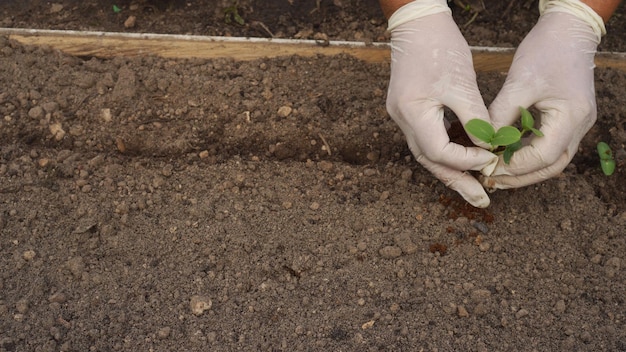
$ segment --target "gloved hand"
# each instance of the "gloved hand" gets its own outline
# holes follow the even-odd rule
[[[570,162],[577,150],[579,143],[594,123],[597,118],[594,82],[594,56],[601,37],[604,33],[604,22],[591,8],[576,0],[560,0],[555,1],[541,1],[540,6],[542,14],[534,27],[519,46],[503,87],[489,108],[491,119],[496,128],[512,124],[519,119],[519,106],[528,107],[534,105],[541,113],[539,119],[544,137],[533,137],[530,144],[515,152],[508,165],[500,160],[493,173],[482,180],[486,188],[502,189],[526,186],[558,175]]]
[[[489,119],[488,112],[478,89],[470,49],[455,23],[445,0],[422,0],[412,2],[398,9],[389,19],[389,28],[391,32],[391,72],[387,100],[387,110],[404,133],[410,149],[418,162],[449,187],[461,194],[463,198],[475,207],[487,207],[490,201],[480,182],[465,170],[483,170],[490,174],[498,158],[490,152],[478,147],[464,147],[450,141],[444,122],[444,105],[454,111],[463,125],[472,118]]]

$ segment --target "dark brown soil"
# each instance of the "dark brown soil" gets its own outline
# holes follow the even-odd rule
[[[492,193],[492,205],[484,211],[470,207],[413,161],[399,129],[386,115],[384,104],[389,72],[387,65],[367,64],[346,56],[306,58],[290,57],[244,62],[232,60],[169,60],[154,57],[105,59],[71,57],[44,47],[26,47],[0,37],[0,351],[626,351],[626,181],[626,95],[626,73],[607,69],[596,70],[599,121],[583,141],[578,155],[560,177],[530,187]],[[126,31],[123,24],[130,14],[137,16],[136,32],[266,36],[265,26],[277,37],[311,36],[320,31],[332,39],[385,40],[384,21],[374,1],[323,1],[317,10],[314,1],[238,2],[245,26],[223,24],[223,9],[233,2],[188,1],[184,2],[6,1],[0,4],[0,20],[4,26],[88,30]],[[516,45],[535,20],[536,10],[521,1],[487,2],[487,8],[464,31],[475,45]],[[601,139],[613,146],[619,167],[612,177],[602,175],[594,148]],[[487,103],[493,99],[503,81],[504,74],[479,74],[479,84]],[[604,50],[624,50],[623,31],[605,37]],[[622,7],[609,27],[623,26]],[[470,16],[455,8],[458,23],[465,23]],[[123,11],[112,12],[114,3]]]
[[[316,33],[323,33],[332,40],[387,41],[389,36],[385,33],[386,22],[376,0],[286,0],[272,1],[250,0],[66,0],[51,1],[30,0],[4,0],[0,5],[0,26],[7,27],[125,32],[142,32],[220,36],[265,37],[313,39]],[[469,11],[452,4],[454,15],[470,45],[511,47],[519,44],[523,37],[533,26],[538,16],[537,0],[484,0],[484,9],[480,6],[470,7]],[[609,35],[605,37],[599,49],[603,51],[626,51],[626,41],[622,33],[626,33],[626,7],[622,5],[607,25]],[[241,25],[234,21],[232,13],[235,8],[242,21]],[[132,15],[136,20],[131,28],[124,24]],[[480,0],[468,0],[463,2],[480,4]],[[479,15],[468,24],[476,11]],[[113,11],[113,6],[117,6],[119,12]]]

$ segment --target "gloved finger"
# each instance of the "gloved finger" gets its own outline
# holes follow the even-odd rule
[[[453,111],[463,126],[469,121],[477,118],[490,122],[490,116],[478,87],[473,64],[472,54],[468,46],[464,46],[455,50],[449,50],[447,53],[449,61],[447,65],[464,71],[460,76],[456,70],[451,70],[442,74],[435,86],[441,104],[446,106]],[[488,144],[476,138],[472,134],[467,134],[475,145],[485,148],[489,148]]]
[[[444,96],[442,100],[444,104],[450,108],[455,114],[463,126],[469,121],[473,119],[480,119],[492,123],[488,110],[484,103],[476,82],[466,82],[457,86],[454,86],[452,90],[458,89],[463,92],[456,93],[456,98],[452,99],[448,99]],[[487,149],[491,148],[489,144],[477,138],[470,133],[466,134],[474,144],[482,148]]]
[[[462,77],[454,76],[452,72],[444,75],[436,85],[446,87],[445,91],[440,91],[440,100],[442,104],[450,108],[464,125],[471,119],[478,118],[489,121],[490,117],[477,84],[475,71],[473,71],[473,66],[470,49],[466,53],[462,51],[451,57],[458,58],[459,62],[454,61],[448,65],[459,67],[469,67]],[[462,58],[467,56],[464,63]]]
[[[497,156],[490,152],[484,149],[476,147],[467,147],[451,142],[446,130],[443,115],[443,109],[433,106],[429,107],[426,112],[422,113],[414,107],[421,106],[420,104],[407,104],[406,108],[401,108],[402,113],[413,117],[406,119],[399,119],[396,121],[407,135],[407,141],[411,150],[416,158],[425,157],[433,162],[444,165],[457,170],[474,170],[479,171],[485,168],[494,168],[497,161]]]
[[[544,181],[560,174],[568,164],[571,159],[567,153],[563,153],[559,159],[554,163],[542,169],[530,173],[518,175],[481,176],[480,181],[485,188],[494,190],[499,189],[519,188]]]
[[[509,74],[513,76],[508,76],[502,88],[489,106],[488,111],[491,122],[496,130],[503,126],[512,125],[520,118],[520,106],[527,108],[533,105],[539,99],[527,88],[532,85],[528,82],[528,78],[523,77],[517,78],[513,72]]]
[[[447,186],[456,191],[469,203],[475,207],[484,208],[488,206],[490,201],[485,191],[478,180],[466,172],[457,170],[435,162],[426,157],[417,145],[414,139],[411,138],[407,139],[409,147],[419,163]],[[497,156],[495,160],[497,161]]]
[[[464,199],[474,207],[485,208],[489,206],[490,200],[485,190],[479,181],[467,172],[464,172],[453,169],[441,164],[435,163],[424,157],[423,157],[418,161],[437,178],[441,181],[448,187],[459,193]]]

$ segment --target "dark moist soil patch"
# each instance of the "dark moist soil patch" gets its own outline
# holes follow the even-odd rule
[[[47,48],[25,47],[4,39],[0,40],[0,276],[0,351],[66,351],[347,350],[623,350],[626,345],[625,312],[626,193],[623,163],[612,177],[602,175],[594,154],[596,140],[603,139],[624,153],[624,91],[625,73],[598,69],[599,121],[581,145],[579,154],[561,176],[532,187],[492,193],[492,206],[485,210],[470,207],[413,161],[400,132],[384,111],[388,66],[367,64],[349,57],[285,58],[244,62],[229,60],[166,60],[152,57],[108,60],[70,57]],[[500,74],[479,74],[479,83],[487,101],[493,98],[505,78]]]

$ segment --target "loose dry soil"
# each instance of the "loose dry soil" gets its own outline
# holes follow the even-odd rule
[[[104,59],[71,57],[45,47],[27,47],[0,37],[0,351],[626,351],[626,171],[624,147],[626,143],[626,73],[607,69],[597,69],[598,123],[585,138],[576,157],[561,176],[532,187],[492,193],[492,205],[486,210],[471,208],[413,161],[399,129],[386,115],[384,105],[389,66],[364,63],[346,56],[306,58],[292,57],[244,62],[232,60],[167,60],[154,57]],[[0,3],[0,21],[4,27],[15,27],[253,36],[312,37],[319,31],[333,39],[386,40],[385,23],[375,1],[314,1],[238,2],[245,26],[224,24],[223,11],[229,1],[117,2],[122,11],[114,14],[111,1],[8,1]],[[535,3],[520,1],[492,1],[464,31],[472,45],[516,45],[536,19]],[[618,159],[618,171],[609,178],[601,173],[594,149],[599,139],[610,143]],[[611,22],[602,50],[624,50],[623,24],[623,6]],[[486,102],[492,101],[503,81],[504,74],[478,74]],[[465,23],[471,15],[455,7],[457,22]],[[123,26],[129,15],[136,15],[136,26],[129,29]]]

